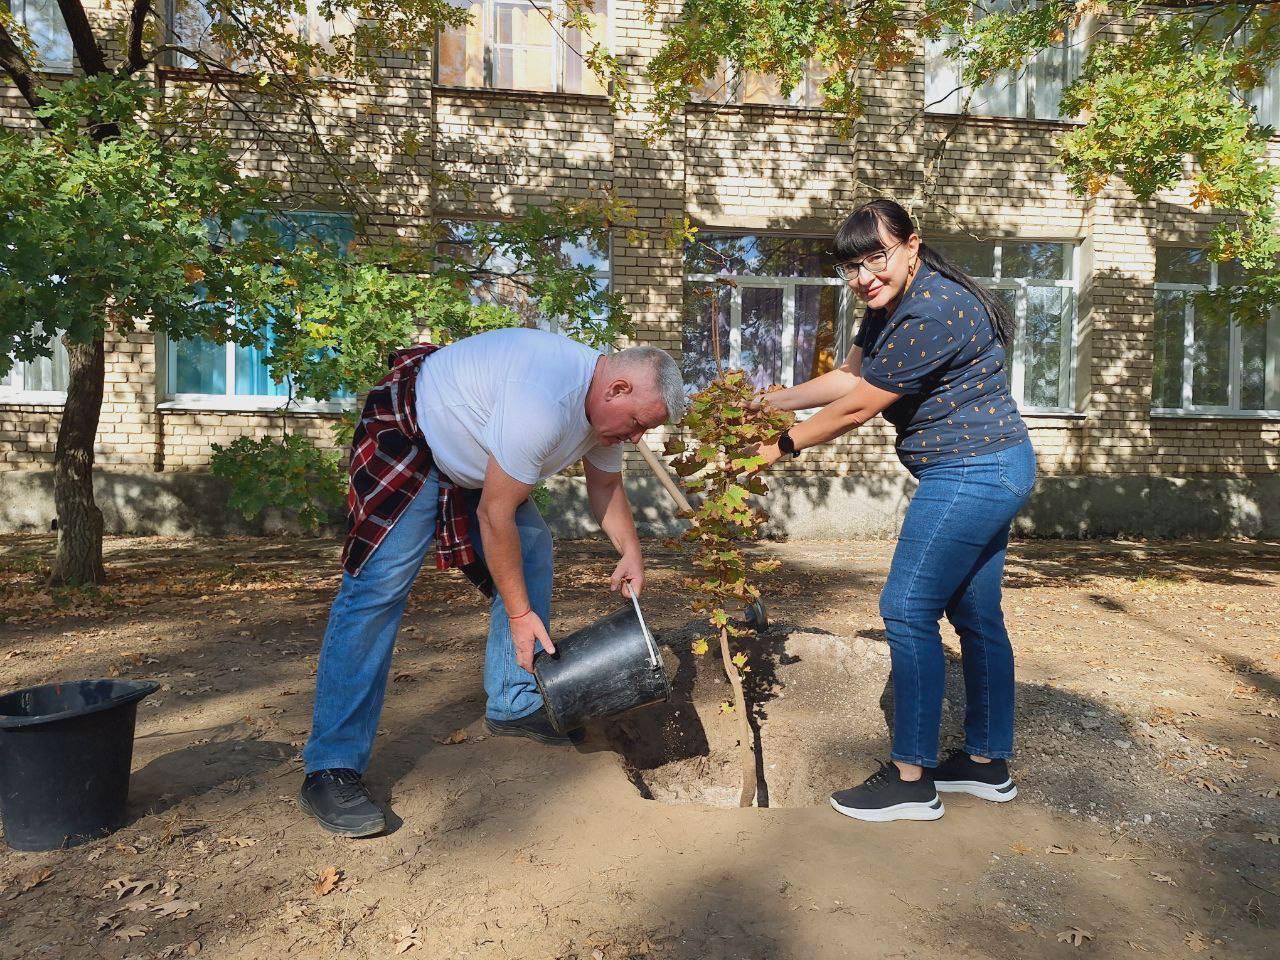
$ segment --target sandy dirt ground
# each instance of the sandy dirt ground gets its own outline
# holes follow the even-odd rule
[[[645,603],[675,678],[673,702],[596,727],[576,750],[484,736],[481,668],[486,612],[464,580],[428,570],[418,580],[401,635],[368,784],[393,813],[387,835],[354,843],[320,832],[295,805],[321,631],[337,581],[337,545],[329,541],[110,539],[106,588],[50,595],[39,581],[50,538],[0,538],[0,690],[93,676],[156,678],[164,687],[140,706],[128,827],[72,850],[22,854],[0,847],[0,958],[385,958],[761,958],[1280,957],[1280,544],[1017,542],[1011,552],[1005,604],[1019,659],[1018,800],[1002,805],[950,795],[937,823],[858,824],[826,806],[829,791],[861,781],[887,753],[888,659],[875,606],[893,544],[873,541],[760,545],[785,562],[765,583],[771,626],[750,643],[750,686],[768,809],[735,809],[735,721],[718,710],[729,691],[714,654],[696,658],[680,557],[655,542]],[[558,544],[556,633],[577,628],[618,607],[605,584],[612,563],[602,543]],[[955,745],[964,701],[957,665],[952,665],[944,721],[944,745]],[[959,649],[948,628],[943,632],[950,659]]]

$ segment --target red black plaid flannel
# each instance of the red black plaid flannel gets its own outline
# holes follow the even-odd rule
[[[423,361],[440,347],[423,343],[391,354],[390,373],[371,390],[353,436],[348,495],[348,531],[342,555],[344,570],[356,577],[420,490],[434,464],[433,456],[416,420],[415,398],[418,376]],[[493,589],[488,574],[469,537],[467,507],[461,487],[441,478],[435,537],[437,569],[458,567],[486,594]]]

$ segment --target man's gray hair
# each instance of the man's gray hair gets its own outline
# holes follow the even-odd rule
[[[679,366],[669,353],[657,347],[642,345],[627,348],[612,355],[610,359],[615,371],[645,370],[651,375],[653,384],[661,394],[666,406],[668,423],[679,421],[684,413],[686,402],[685,388]]]

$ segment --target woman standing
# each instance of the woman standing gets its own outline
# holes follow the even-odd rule
[[[761,401],[788,410],[823,407],[759,451],[769,464],[843,435],[881,413],[897,428],[897,456],[919,483],[906,514],[880,604],[891,653],[894,708],[891,760],[859,786],[833,793],[831,803],[838,812],[864,821],[935,820],[945,813],[938,792],[963,792],[1001,803],[1017,795],[1006,764],[1014,743],[1014,659],[1001,608],[1001,581],[1011,523],[1032,492],[1037,467],[1029,436],[1008,389],[1005,357],[1015,326],[1003,304],[919,237],[906,211],[894,201],[875,200],[860,207],[843,223],[836,237],[837,271],[868,307],[843,367],[797,386],[768,393]],[[960,636],[966,694],[965,743],[939,764],[938,749],[945,665],[938,621],[945,614]]]

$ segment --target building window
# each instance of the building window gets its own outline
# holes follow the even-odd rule
[[[65,402],[69,371],[67,351],[60,338],[55,338],[50,341],[51,356],[29,361],[16,361],[6,375],[0,378],[0,402]]]
[[[471,298],[474,303],[501,306],[514,311],[525,326],[561,333],[560,318],[546,315],[530,286],[531,278],[529,264],[521,260],[513,250],[488,245],[484,250],[477,249],[475,224],[464,221],[442,221],[440,248],[456,261],[479,269],[471,284]],[[608,292],[611,284],[611,264],[608,243],[588,237],[546,241],[562,267],[586,269],[592,276],[592,286],[596,293]]]
[[[57,72],[71,72],[73,65],[73,45],[57,0],[0,0],[5,3],[16,21],[26,29],[37,52],[40,68]]]
[[[242,31],[236,30],[233,36],[221,26],[203,0],[166,0],[168,30],[172,42],[202,54],[227,69],[243,69],[262,62],[253,52],[242,49]],[[305,11],[294,10],[291,4],[282,15],[291,19],[294,32],[302,41],[325,47],[333,37],[351,35],[357,25],[350,12],[328,6],[321,0],[306,0]],[[200,65],[193,57],[174,52],[170,66],[193,70]],[[327,10],[329,17],[322,15]]]
[[[1017,322],[1016,339],[1009,353],[1009,381],[1012,395],[1023,409],[1046,411],[1069,411],[1073,409],[1073,369],[1076,352],[1077,274],[1074,245],[1060,242],[1024,241],[986,242],[946,238],[930,242],[1002,299]]]
[[[1236,284],[1241,279],[1236,263],[1218,263],[1200,248],[1159,248],[1156,263],[1153,386],[1152,408],[1161,413],[1205,413],[1232,414],[1280,411],[1280,311],[1273,311],[1268,325],[1245,325],[1197,316],[1196,293]]]
[[[592,25],[590,31],[563,27],[567,7],[562,0],[548,0],[544,5],[528,0],[449,0],[453,4],[469,11],[472,19],[466,27],[441,30],[436,57],[436,82],[448,86],[508,89],[602,95],[608,93],[596,75],[584,64],[582,55],[596,43],[608,40],[608,1],[595,0],[592,9],[583,11]]]
[[[693,96],[697,102],[728,104],[753,104],[810,108],[822,108],[824,101],[820,88],[827,75],[817,63],[811,59],[803,77],[789,95],[784,95],[777,78],[769,74],[744,70],[731,64],[723,64],[714,76],[701,85]]]
[[[686,249],[686,273],[682,343],[682,368],[686,386],[691,392],[704,388],[716,374],[713,338],[718,336],[723,366],[744,369],[758,390],[776,384],[792,386],[829,371],[845,359],[851,342],[853,297],[845,284],[834,276],[835,261],[828,240],[782,236],[713,234],[701,233]]]
[[[961,61],[949,56],[960,41],[957,35],[951,33],[925,43],[925,102],[927,111],[939,113],[969,113],[977,115],[1050,120],[1062,120],[1060,101],[1065,88],[1076,78],[1082,64],[1086,32],[1082,26],[1069,34],[1056,46],[1041,51],[1021,70],[997,76],[976,89],[961,87]],[[988,13],[1011,11],[1022,5],[1021,0],[985,0],[973,6],[973,17],[980,17]]]
[[[1264,82],[1246,93],[1246,102],[1253,108],[1258,125],[1280,128],[1280,61],[1271,65],[1266,71]]]
[[[242,346],[232,342],[223,343],[197,337],[167,342],[167,396],[171,401],[205,403],[216,397],[225,398],[221,402],[248,408],[278,406],[292,395],[290,382],[273,382],[267,363],[272,341],[269,331],[265,342],[256,346]],[[352,218],[346,214],[308,212],[275,216],[271,221],[286,246],[291,247],[302,241],[330,244],[345,252],[354,238]],[[225,320],[232,329],[238,321],[234,313]]]

